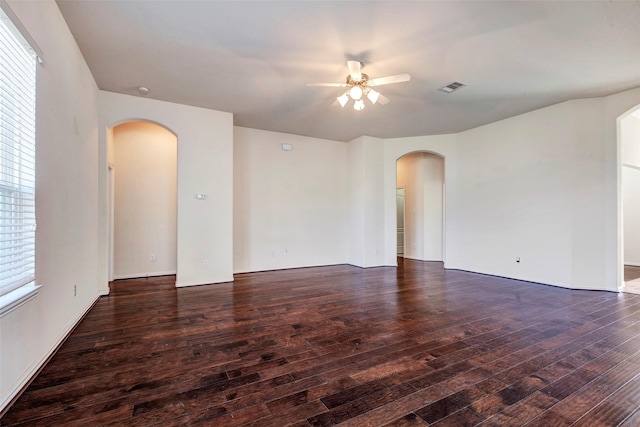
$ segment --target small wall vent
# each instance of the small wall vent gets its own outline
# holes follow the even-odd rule
[[[449,84],[438,89],[440,91],[447,93],[451,93],[467,85],[463,84],[465,83],[458,82],[456,81]]]

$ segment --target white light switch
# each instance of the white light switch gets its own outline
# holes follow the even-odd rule
[[[207,195],[202,193],[196,193],[196,199],[201,200],[205,200],[207,197]]]
[[[285,151],[291,151],[293,150],[293,146],[291,144],[283,143],[282,146],[282,150]]]

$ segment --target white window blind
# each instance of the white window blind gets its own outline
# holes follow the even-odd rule
[[[0,297],[34,281],[35,261],[35,97],[36,58],[4,14],[0,12],[0,204]]]

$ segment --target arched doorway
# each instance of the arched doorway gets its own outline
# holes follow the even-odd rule
[[[177,136],[164,126],[145,121],[128,121],[109,128],[107,146],[109,167],[108,176],[110,246],[109,251],[109,280],[177,274]]]
[[[622,219],[618,235],[622,242],[619,262],[623,271],[623,278],[622,291],[640,294],[640,105],[620,117],[618,130],[620,141],[620,152],[619,159],[620,174],[618,190],[621,198]]]
[[[444,178],[444,158],[431,152],[420,151],[403,155],[396,162],[396,191],[403,196],[400,200],[397,196],[397,218],[398,230],[397,234],[398,250],[398,256],[414,259],[429,261],[444,261],[444,199],[445,195]],[[403,221],[398,216],[404,213]],[[402,199],[404,206],[399,206]]]

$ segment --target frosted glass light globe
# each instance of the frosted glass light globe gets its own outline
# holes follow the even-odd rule
[[[350,90],[350,92],[349,93],[351,98],[355,100],[359,100],[362,96],[363,92],[361,87],[359,86],[353,86]]]

